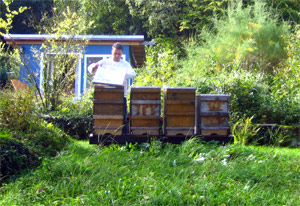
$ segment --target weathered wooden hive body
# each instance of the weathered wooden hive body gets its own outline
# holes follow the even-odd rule
[[[186,136],[194,134],[195,120],[195,88],[189,87],[168,87],[164,89],[164,134],[169,136],[176,135],[182,135]]]
[[[196,96],[196,110],[197,108],[196,117],[196,134],[200,134],[203,136],[229,136],[229,126],[228,121],[229,115],[228,110],[229,112],[229,95],[221,94],[201,94]]]
[[[122,131],[124,126],[124,119],[123,115],[124,105],[124,86],[110,86],[98,84],[95,84],[94,97],[93,120],[93,128],[94,134],[103,135],[108,135],[106,134],[115,135],[122,135]]]
[[[130,100],[130,134],[137,135],[160,135],[161,101],[161,87],[131,87]]]

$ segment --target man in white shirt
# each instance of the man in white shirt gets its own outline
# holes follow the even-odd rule
[[[99,70],[101,70],[101,67],[104,68],[115,70],[120,70],[119,75],[124,75],[125,72],[125,76],[123,84],[124,88],[124,97],[126,97],[127,91],[127,80],[135,77],[136,75],[135,71],[133,69],[129,63],[121,58],[123,53],[123,46],[119,43],[118,42],[112,45],[112,58],[107,59],[103,59],[97,62],[90,65],[89,64],[88,70],[90,73],[95,75],[93,81],[94,82],[101,74]]]
[[[127,103],[126,99],[127,91],[127,80],[135,77],[136,75],[135,71],[133,69],[130,64],[126,61],[121,59],[123,52],[123,46],[119,43],[117,42],[112,45],[112,58],[107,59],[103,59],[97,62],[90,65],[89,65],[88,69],[89,73],[93,74],[94,76],[93,82],[97,82],[97,80],[101,74],[101,69],[107,69],[108,71],[111,70],[113,74],[120,75],[121,78],[124,78],[123,82],[124,90],[124,122],[125,126],[123,130],[126,135],[128,133],[127,124]]]

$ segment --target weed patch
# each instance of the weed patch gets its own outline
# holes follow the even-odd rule
[[[299,205],[300,175],[299,158],[300,154],[298,149],[285,149],[251,146],[231,145],[221,146],[214,144],[204,144],[195,139],[187,141],[180,145],[164,144],[153,141],[146,146],[145,144],[132,146],[125,145],[111,146],[100,146],[90,145],[85,141],[78,141],[71,143],[67,149],[59,153],[56,157],[44,160],[41,166],[35,171],[11,183],[7,182],[0,190],[0,204],[7,205],[10,201],[19,204],[54,204],[79,205],[83,204],[94,205],[202,205],[258,205],[280,205],[284,204],[293,205]]]

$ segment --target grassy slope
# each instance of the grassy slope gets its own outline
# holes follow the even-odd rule
[[[300,149],[281,149],[251,146],[247,147],[228,145],[224,147],[215,145],[204,145],[195,140],[190,140],[181,145],[162,144],[156,141],[149,144],[133,146],[98,147],[82,140],[71,144],[68,148],[53,159],[45,160],[39,168],[3,186],[0,190],[0,205],[202,205],[300,205]]]

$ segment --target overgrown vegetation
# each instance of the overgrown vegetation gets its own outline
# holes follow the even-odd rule
[[[13,92],[6,90],[0,93],[0,151],[1,165],[0,184],[3,179],[20,172],[20,170],[38,165],[44,157],[54,156],[67,145],[71,138],[52,124],[47,123],[43,120],[40,117],[37,113],[34,95],[29,91],[26,93]]]
[[[255,1],[253,5],[246,7],[239,2],[232,2],[226,14],[221,18],[214,18],[212,26],[213,30],[204,29],[200,35],[185,42],[186,57],[174,49],[172,42],[165,39],[162,44],[160,39],[155,47],[151,46],[148,50],[152,58],[147,58],[145,68],[140,69],[141,74],[136,78],[136,84],[141,85],[196,87],[198,94],[230,94],[230,120],[232,126],[237,122],[253,117],[253,124],[274,124],[286,129],[278,131],[279,135],[288,136],[281,144],[285,145],[293,139],[297,139],[300,120],[300,77],[299,54],[299,27],[297,26],[292,30],[288,24],[282,21],[262,1]],[[270,133],[266,130],[261,130],[260,134],[265,138],[264,143],[269,143]],[[253,138],[254,142],[258,138]]]
[[[67,149],[54,158],[44,160],[42,165],[35,171],[25,175],[17,180],[4,184],[0,190],[0,204],[7,205],[19,204],[48,205],[54,204],[62,205],[172,205],[299,205],[300,184],[299,149],[284,149],[261,147],[230,145],[222,146],[214,144],[204,144],[195,139],[185,141],[182,145],[164,144],[156,140],[140,145],[126,145],[122,146],[114,145],[108,147],[90,145],[86,142],[71,143]]]
[[[84,47],[70,47],[74,42],[72,37],[64,46],[52,38],[43,45],[44,53],[43,58],[50,60],[44,65],[43,88],[39,88],[36,79],[30,79],[35,91],[41,91],[35,99],[32,90],[22,94],[13,92],[7,87],[7,72],[16,71],[17,78],[20,59],[20,51],[7,49],[2,42],[0,46],[0,86],[7,88],[0,91],[0,147],[1,167],[0,182],[29,168],[42,164],[36,171],[32,171],[18,179],[9,178],[0,190],[0,204],[68,204],[72,205],[87,204],[173,205],[241,205],[245,204],[288,205],[299,205],[299,150],[244,146],[248,144],[261,144],[273,146],[299,146],[300,104],[300,36],[299,1],[275,0],[264,2],[256,0],[247,2],[219,0],[188,1],[177,0],[170,4],[166,1],[144,1],[130,0],[110,1],[104,0],[98,1],[59,1],[54,1],[56,7],[44,14],[35,28],[37,32],[55,34],[61,40],[65,34],[82,34],[86,32],[97,34],[145,34],[147,39],[154,38],[155,46],[148,46],[145,67],[136,69],[138,74],[135,80],[134,85],[196,87],[197,93],[230,94],[230,122],[236,145],[221,146],[212,143],[204,144],[198,139],[189,140],[181,145],[172,145],[154,141],[140,145],[133,145],[102,147],[91,146],[86,142],[78,142],[61,151],[70,141],[68,134],[75,139],[86,139],[91,130],[92,118],[92,92],[75,101],[72,90],[76,60],[73,55]],[[12,20],[25,9],[14,10],[9,8],[0,15],[8,14],[4,19],[1,15],[1,35],[12,29]],[[0,10],[4,10],[3,4],[9,5],[10,0],[0,1]],[[32,77],[36,77],[30,71],[30,65],[22,59]],[[261,129],[261,124],[272,125]],[[68,52],[71,58],[65,58]]]
[[[55,111],[49,112],[43,115],[43,117],[46,121],[51,122],[71,136],[75,139],[88,139],[90,134],[92,133],[93,107],[92,108],[93,102],[93,88],[84,95],[82,95],[80,99],[76,99],[72,96],[65,97],[63,100],[63,104],[59,105]]]
[[[40,162],[40,160],[37,155],[32,152],[28,147],[13,137],[13,135],[5,131],[0,131],[0,159],[1,163],[0,172],[0,187],[1,185],[3,180],[14,175],[22,170],[29,168],[31,168],[37,166]]]

